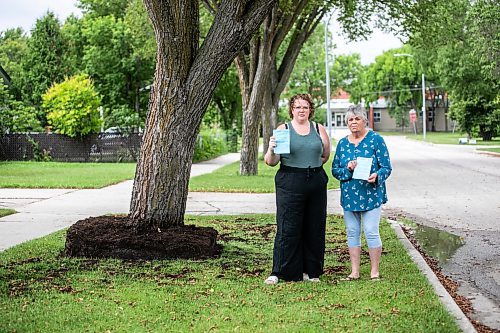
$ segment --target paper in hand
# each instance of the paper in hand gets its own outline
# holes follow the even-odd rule
[[[273,130],[273,135],[275,138],[276,146],[274,149],[274,153],[277,154],[289,154],[290,152],[290,130],[288,129],[283,129],[277,130]]]
[[[368,180],[370,174],[372,163],[372,158],[370,157],[371,158],[358,157],[356,161],[357,161],[357,163],[353,173],[352,178],[355,179]]]

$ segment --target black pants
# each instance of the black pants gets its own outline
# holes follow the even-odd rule
[[[281,166],[275,177],[277,212],[276,218],[277,222],[277,232],[274,245],[272,275],[276,275],[281,279],[291,281],[299,281],[303,278],[302,274],[307,273],[311,278],[318,277],[323,273],[325,245],[326,212],[327,196],[326,187],[328,178],[323,168],[306,169],[288,168]]]

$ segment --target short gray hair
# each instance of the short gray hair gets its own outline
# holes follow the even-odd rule
[[[368,124],[368,120],[367,115],[364,109],[359,105],[350,105],[348,109],[345,116],[345,120],[346,124],[348,123],[348,119],[353,116],[357,116],[361,118],[365,121],[366,124]]]

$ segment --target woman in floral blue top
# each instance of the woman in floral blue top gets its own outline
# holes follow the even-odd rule
[[[359,279],[361,244],[361,227],[363,227],[365,237],[369,250],[371,266],[371,280],[380,280],[379,266],[382,249],[382,243],[379,232],[379,226],[382,204],[387,203],[387,198],[385,182],[392,170],[390,159],[386,144],[381,136],[366,128],[367,118],[365,111],[358,106],[351,106],[346,113],[346,121],[351,134],[341,139],[337,146],[332,168],[332,175],[339,180],[341,185],[341,205],[344,211],[344,219],[346,226],[351,265],[351,273],[344,280],[354,280]],[[371,159],[371,168],[365,177],[357,174],[361,169],[354,172],[358,164],[358,157],[370,163],[366,158]]]

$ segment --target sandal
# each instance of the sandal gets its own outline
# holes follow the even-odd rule
[[[279,282],[279,278],[276,276],[272,275],[268,277],[264,282],[265,284],[272,285],[277,284]]]
[[[370,280],[373,281],[379,281],[383,278],[380,276],[373,276],[375,277],[371,277]]]
[[[339,279],[342,281],[356,281],[360,279],[360,277],[354,277],[348,276],[344,278]]]

